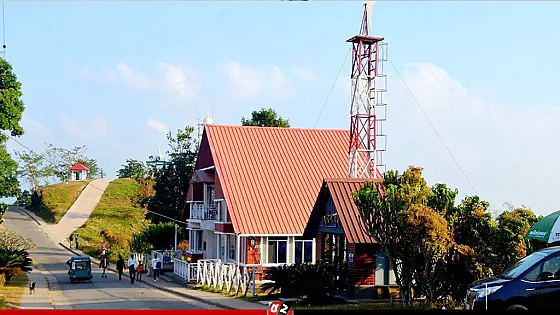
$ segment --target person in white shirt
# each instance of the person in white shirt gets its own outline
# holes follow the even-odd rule
[[[136,269],[137,263],[136,259],[135,259],[133,254],[131,254],[129,260],[128,258],[129,275],[130,273],[131,284],[135,283],[134,282]]]
[[[158,281],[156,280],[160,277],[159,276],[161,265],[161,261],[158,257],[157,252],[152,259],[152,267],[154,274],[154,281]]]

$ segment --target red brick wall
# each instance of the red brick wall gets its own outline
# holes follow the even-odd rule
[[[354,262],[349,264],[349,275],[351,280],[357,285],[375,285],[375,249],[374,244],[349,244],[349,253],[354,253]]]

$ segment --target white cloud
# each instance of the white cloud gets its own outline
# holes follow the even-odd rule
[[[302,81],[313,81],[317,80],[321,77],[310,69],[305,69],[298,67],[297,67],[293,69],[293,72],[296,77],[297,78]]]
[[[103,138],[107,136],[109,132],[109,126],[107,121],[104,117],[98,116],[94,116],[91,118],[78,117],[74,117],[66,115],[62,115],[62,124],[65,129],[71,134],[77,137],[82,138]]]
[[[556,210],[557,204],[553,197],[560,188],[557,178],[560,173],[560,165],[556,160],[560,153],[560,147],[554,144],[553,136],[560,133],[560,107],[529,104],[524,106],[503,103],[474,93],[454,79],[443,69],[427,62],[407,65],[404,79],[416,98],[482,198],[491,202],[494,207],[502,208],[504,202],[509,201],[518,206],[525,204],[533,208],[536,213],[544,214]],[[384,159],[390,168],[402,170],[411,164],[422,166],[430,183],[443,182],[459,189],[461,197],[474,192],[396,74],[392,76],[387,94],[388,120],[384,125],[390,145]]]
[[[184,98],[194,98],[198,93],[200,86],[194,83],[196,81],[196,77],[193,71],[187,71],[182,68],[158,60],[156,69],[150,75],[133,69],[128,65],[122,62],[113,68],[105,68],[98,72],[92,72],[89,67],[85,66],[80,70],[81,74],[98,82],[107,82],[123,84],[126,88],[134,91],[157,92],[162,92],[166,93],[170,91],[176,96]]]
[[[156,130],[164,134],[166,134],[168,133],[168,129],[166,126],[166,125],[159,121],[150,118],[147,123],[147,125],[151,128]]]
[[[198,93],[200,86],[193,84],[194,79],[191,75],[191,78],[187,78],[187,74],[181,68],[159,61],[158,64],[161,69],[163,69],[163,77],[161,80],[161,87],[164,89],[171,90],[175,92],[179,95],[186,98],[195,98]]]
[[[21,124],[23,128],[26,133],[30,130],[38,132],[42,132],[46,130],[45,129],[43,125],[36,121],[31,119],[27,116],[23,115],[21,120]]]
[[[287,81],[281,69],[277,66],[267,67],[257,67],[245,66],[235,62],[231,62],[218,66],[218,69],[226,73],[230,86],[231,92],[244,99],[253,99],[260,95],[265,93],[269,95],[272,94],[279,97],[290,97],[295,94],[295,90]]]

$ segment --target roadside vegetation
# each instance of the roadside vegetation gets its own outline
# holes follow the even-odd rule
[[[92,180],[85,180],[83,181],[74,181],[45,186],[40,188],[39,193],[32,196],[31,203],[27,208],[32,211],[38,216],[42,218],[45,222],[55,224],[59,222],[79,196],[84,189]]]
[[[32,263],[27,250],[33,248],[31,241],[14,232],[3,227],[0,227],[0,309],[10,309],[19,304],[28,280],[26,273],[31,270]]]
[[[139,194],[140,186],[137,181],[133,179],[126,178],[124,179],[117,179],[109,183],[100,200],[89,218],[83,226],[75,232],[80,234],[80,249],[92,257],[98,257],[100,247],[104,242],[108,247],[109,257],[111,261],[115,261],[120,253],[124,258],[130,251],[128,242],[133,234],[141,232],[151,223],[145,219],[145,210],[135,204],[134,199]]]

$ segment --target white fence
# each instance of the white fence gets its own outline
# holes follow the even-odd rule
[[[201,285],[205,285],[221,291],[225,288],[227,293],[233,293],[238,294],[240,290],[245,296],[250,289],[251,291],[251,295],[255,297],[256,291],[256,281],[255,276],[256,270],[262,268],[262,266],[256,265],[241,265],[230,263],[224,263],[218,259],[197,260],[197,275],[196,282]]]
[[[178,259],[174,259],[173,261],[174,265],[174,274],[181,278],[182,279],[187,281],[188,282],[192,282],[196,281],[197,277],[197,273],[198,269],[197,268],[197,264],[191,263]]]

